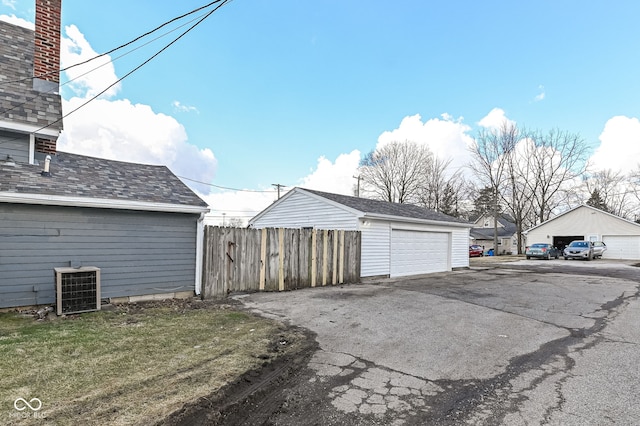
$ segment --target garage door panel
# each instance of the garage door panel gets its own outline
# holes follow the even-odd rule
[[[391,249],[391,276],[394,277],[446,271],[449,269],[450,261],[450,244],[449,240],[451,236],[447,233],[414,231],[402,230],[392,230]]]
[[[603,242],[608,246],[602,258],[617,259],[640,259],[640,236],[629,235],[631,236],[603,236]]]

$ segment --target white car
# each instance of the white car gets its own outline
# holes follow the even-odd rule
[[[594,258],[602,258],[602,257],[604,253],[607,249],[607,247],[605,243],[601,241],[595,241],[597,242],[593,242],[593,248]]]
[[[606,246],[604,242],[594,242],[583,240],[574,240],[563,250],[563,256],[565,260],[570,259],[582,259],[591,260],[602,256],[606,250]]]

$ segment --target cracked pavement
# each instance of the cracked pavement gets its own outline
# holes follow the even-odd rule
[[[285,409],[269,418],[271,424],[294,424],[307,420],[314,424],[438,424],[573,425],[596,424],[640,424],[640,405],[635,403],[640,392],[640,335],[639,268],[620,261],[568,262],[562,260],[540,261],[521,261],[413,278],[383,280],[366,284],[307,289],[283,293],[260,293],[236,296],[248,310],[313,330],[320,347],[300,376],[301,380],[286,391]]]

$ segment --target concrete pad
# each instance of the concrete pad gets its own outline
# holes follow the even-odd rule
[[[274,294],[258,293],[242,299],[244,304],[257,312],[269,314],[316,331],[322,349],[329,352],[348,354],[403,373],[431,380],[447,379],[452,380],[490,377],[503,372],[510,358],[534,351],[550,340],[566,336],[570,333],[563,328],[494,309],[442,297],[395,288],[391,286],[359,285],[353,286],[303,290]]]

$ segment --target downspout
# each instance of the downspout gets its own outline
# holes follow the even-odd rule
[[[196,246],[196,252],[195,285],[195,294],[200,296],[201,292],[202,282],[203,258],[203,252],[204,230],[204,221],[205,213],[201,213],[197,223]]]

